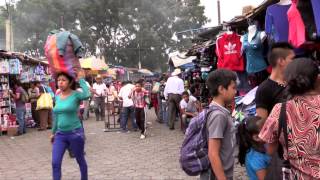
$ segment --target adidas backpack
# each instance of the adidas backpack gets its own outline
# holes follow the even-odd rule
[[[185,173],[191,176],[197,176],[202,172],[210,168],[210,163],[208,155],[208,138],[206,124],[208,115],[213,111],[218,110],[218,107],[211,106],[213,107],[207,108],[203,111],[197,116],[192,119],[186,131],[185,139],[184,140],[180,152],[180,164]]]

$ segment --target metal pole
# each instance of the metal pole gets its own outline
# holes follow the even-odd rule
[[[217,4],[218,14],[218,25],[221,25],[221,13],[220,4],[220,0],[217,0]]]

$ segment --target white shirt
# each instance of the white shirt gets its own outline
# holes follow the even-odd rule
[[[105,97],[106,95],[107,88],[105,84],[103,83],[99,84],[95,83],[93,85],[93,89],[96,90],[96,94],[95,92],[94,97]]]
[[[183,109],[187,112],[197,112],[197,111],[196,107],[195,102],[197,102],[197,99],[193,96],[189,96],[189,101],[187,102],[183,99],[181,100],[180,105],[181,109]]]
[[[122,98],[123,100],[123,107],[130,107],[134,105],[133,102],[133,100],[128,97],[131,93],[132,91],[135,87],[135,86],[131,84],[128,84],[126,85],[121,88],[118,96]]]
[[[184,83],[182,79],[181,79],[177,76],[172,76],[174,77],[170,77],[167,81],[164,92],[165,97],[167,98],[169,93],[173,94],[177,94],[181,95],[185,90],[184,89]]]

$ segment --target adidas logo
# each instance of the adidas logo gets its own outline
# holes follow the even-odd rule
[[[236,48],[236,44],[232,44],[230,41],[228,44],[224,46],[226,50],[225,53],[226,54],[235,54],[238,52],[234,49]]]

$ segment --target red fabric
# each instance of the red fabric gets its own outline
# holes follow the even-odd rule
[[[297,8],[297,6],[298,0],[292,0],[292,4],[287,13],[288,17],[289,25],[289,41],[293,46],[298,47],[302,45],[306,40],[305,31],[305,26],[303,20],[299,11]]]
[[[146,104],[145,98],[148,97],[148,93],[149,95],[148,91],[147,91],[143,89],[144,90],[142,90],[139,92],[135,90],[133,91],[132,95],[132,99],[134,103],[134,106],[137,108],[143,108],[147,105]]]
[[[242,44],[240,40],[241,37],[237,34],[235,33],[229,34],[225,33],[218,38],[216,42],[216,52],[218,59],[218,64],[217,62],[218,69],[222,68],[231,70],[236,71],[244,71],[244,61],[241,50]]]

